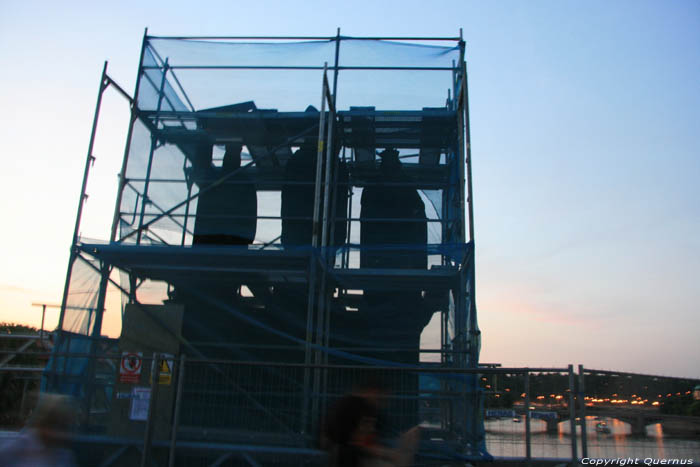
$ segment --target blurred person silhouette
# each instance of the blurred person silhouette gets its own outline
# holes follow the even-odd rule
[[[321,448],[329,452],[329,467],[382,467],[411,465],[420,439],[419,427],[415,426],[399,436],[395,448],[389,445],[386,438],[389,434],[381,408],[383,401],[387,394],[383,386],[372,381],[340,398],[329,410],[328,415],[323,424],[320,439]]]
[[[73,467],[77,466],[73,453],[68,447],[68,434],[75,421],[76,413],[71,399],[67,396],[54,394],[41,394],[37,405],[27,425],[16,438],[10,441],[0,448],[0,463],[6,467]]]

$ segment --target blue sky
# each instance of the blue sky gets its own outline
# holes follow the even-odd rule
[[[700,2],[692,1],[397,2],[212,2],[196,7],[190,2],[73,2],[69,3],[3,1],[0,6],[0,156],[2,160],[0,195],[5,220],[0,237],[0,319],[38,323],[39,314],[32,301],[60,302],[97,88],[103,60],[109,60],[109,74],[132,93],[144,27],[155,35],[333,35],[338,26],[344,35],[455,36],[463,28],[468,58],[477,250],[477,299],[483,335],[482,360],[510,365],[561,365],[578,362],[590,367],[700,377],[700,290],[696,279],[700,258],[700,188]],[[110,218],[128,114],[124,105],[113,96],[106,98],[89,209]],[[87,223],[84,234],[105,239],[104,225]]]

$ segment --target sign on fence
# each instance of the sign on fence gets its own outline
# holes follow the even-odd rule
[[[132,391],[130,414],[130,419],[136,421],[146,421],[148,418],[149,405],[150,401],[151,389],[143,387],[134,387]]]
[[[140,378],[142,367],[142,352],[130,352],[126,351],[122,353],[120,365],[119,383],[138,383]]]
[[[160,360],[158,371],[158,384],[163,385],[170,385],[172,381],[172,373],[174,357],[172,354],[163,353],[161,356],[162,360]],[[155,358],[152,364],[151,371],[151,375],[155,373],[154,369],[155,365]],[[152,385],[152,376],[150,380]]]

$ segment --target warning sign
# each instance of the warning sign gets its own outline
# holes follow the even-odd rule
[[[140,378],[142,366],[142,352],[122,352],[122,355],[120,365],[120,369],[119,382],[126,383],[138,383]]]
[[[158,384],[163,385],[170,385],[172,381],[172,377],[173,361],[174,356],[171,354],[164,353],[160,355],[162,359],[161,359],[159,363],[158,378]],[[152,365],[151,375],[155,374],[154,373]],[[155,358],[152,364],[155,365]],[[152,382],[152,378],[150,381]]]

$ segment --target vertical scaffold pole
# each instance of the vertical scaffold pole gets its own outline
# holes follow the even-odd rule
[[[330,191],[331,179],[337,180],[338,167],[332,168],[335,160],[334,147],[334,133],[336,113],[336,98],[339,60],[340,34],[340,28],[338,28],[336,39],[333,92],[329,97],[329,118],[327,126],[325,172],[324,176],[323,219],[321,245],[321,255],[323,267],[319,292],[319,299],[318,342],[319,346],[327,348],[329,344],[330,320],[330,298],[327,281],[327,268],[333,268],[329,252],[333,245],[335,206],[336,185],[333,186],[333,198]],[[319,382],[319,394],[326,394],[328,369],[323,369]],[[318,351],[317,356],[317,363],[326,365],[328,358],[328,353]],[[325,407],[325,399],[321,399],[320,415]]]
[[[530,405],[531,401],[530,386],[530,373],[529,369],[526,369],[525,378],[525,406],[526,428],[526,460],[528,465],[530,465],[531,459],[531,422]]]
[[[97,129],[103,93],[108,85],[106,74],[108,63],[106,60],[103,66],[95,109],[85,165],[74,230],[69,257],[68,268],[64,288],[64,292],[59,316],[58,329],[62,332],[73,266],[77,256],[76,248],[78,241],[84,204],[87,197],[86,191],[90,168],[96,158],[92,155]],[[89,333],[89,329],[85,332]]]
[[[577,456],[577,434],[576,421],[575,398],[574,399],[575,391],[575,387],[573,365],[569,364],[568,367],[569,400],[569,411],[571,435],[572,461],[576,462]]]
[[[333,181],[332,192],[330,198],[331,201],[329,225],[330,232],[328,240],[328,244],[333,247],[335,243],[335,228],[336,224],[335,220],[337,215],[336,202],[339,188],[338,184],[339,166],[333,172]],[[337,29],[335,58],[334,79],[331,110],[333,118],[331,123],[334,127],[335,121],[337,94],[337,86],[339,59],[340,35],[340,28]],[[325,333],[325,345],[328,345],[329,320],[326,320]],[[347,185],[343,188],[347,191],[350,187]],[[345,150],[343,147],[343,155],[342,159],[344,160]],[[326,353],[324,359],[327,360],[327,355]],[[347,217],[347,211],[343,217]],[[333,265],[329,260],[329,266]]]
[[[181,246],[184,246],[186,238],[187,230],[187,226],[189,218],[190,204],[192,204],[188,201],[185,207],[185,212],[183,224],[183,229],[181,239]],[[187,199],[191,198],[192,194],[192,186],[188,181]]]
[[[321,224],[321,230],[319,264],[320,272],[318,276],[320,283],[317,290],[318,299],[315,342],[317,346],[314,362],[317,366],[314,372],[313,391],[318,397],[314,399],[314,416],[316,420],[320,418],[322,408],[321,394],[323,394],[322,381],[322,375],[327,371],[317,367],[324,363],[324,353],[322,349],[325,343],[326,315],[326,303],[328,298],[326,291],[326,282],[328,235],[329,195],[332,157],[333,133],[335,113],[332,99],[328,99],[329,107],[329,114],[325,144],[325,150],[324,173],[322,178],[323,188],[323,196],[321,202],[323,209]],[[326,90],[329,91],[329,87],[326,82]]]
[[[470,301],[468,315],[468,323],[470,343],[470,365],[476,367],[478,363],[478,335],[476,315],[475,256],[475,236],[473,207],[474,203],[473,196],[472,167],[470,129],[468,93],[468,81],[466,65],[466,61],[462,59],[462,90],[463,96],[462,100],[464,120],[464,127],[466,139],[466,148],[462,147],[460,149],[465,150],[466,160],[460,163],[460,177],[463,181],[465,176],[464,170],[466,165],[467,202],[469,226],[469,237],[471,257],[471,268],[469,294]],[[461,212],[464,212],[464,190],[461,190]],[[461,53],[464,57],[464,42],[461,40]],[[462,239],[465,235],[464,226],[462,223]]]
[[[583,365],[579,364],[578,369],[578,388],[577,395],[579,403],[581,426],[581,454],[582,458],[586,458],[588,456],[587,447],[587,436],[586,413],[585,395],[584,376],[584,369]]]
[[[140,60],[137,75],[134,96],[131,105],[130,123],[128,129],[122,164],[119,175],[119,184],[112,223],[111,229],[110,240],[112,242],[116,241],[117,232],[119,225],[121,201],[123,195],[123,191],[126,186],[127,180],[126,173],[132,138],[134,125],[138,118],[138,99],[144,58],[146,50],[147,39],[148,37],[146,27],[142,41],[142,46]]]
[[[327,79],[327,61],[324,65],[322,83],[321,106],[319,121],[319,130],[316,165],[316,172],[314,184],[314,205],[312,231],[312,249],[309,259],[309,278],[308,285],[305,350],[304,389],[304,395],[301,425],[301,432],[306,434],[307,424],[312,420],[314,407],[312,407],[312,414],[309,414],[309,403],[311,398],[316,396],[309,391],[311,378],[310,370],[311,358],[311,345],[313,338],[313,328],[314,304],[316,292],[314,285],[316,274],[316,250],[318,246],[320,205],[321,181],[321,160],[324,145],[323,141],[325,121],[325,102]]]
[[[86,393],[87,413],[89,419],[89,409],[94,391],[94,387],[93,382],[95,369],[97,345],[96,339],[100,337],[108,283],[111,270],[109,265],[101,264],[101,276],[98,291],[97,306],[95,312],[96,314],[90,346],[90,355],[88,373],[88,380],[89,384]],[[133,126],[136,119],[136,99],[140,82],[141,71],[147,36],[147,29],[145,29],[142,44],[142,48],[138,73],[136,82],[135,97],[130,100],[131,108],[131,117],[127,135],[126,147],[119,176],[119,184],[117,194],[117,198],[110,235],[110,241],[115,241],[119,215],[119,209],[121,202],[122,193],[126,183],[126,178],[125,173]],[[106,63],[103,80],[103,86],[108,86],[110,81],[106,81]]]
[[[176,398],[173,417],[173,421],[171,433],[171,440],[168,461],[168,467],[174,467],[177,438],[177,434],[179,427],[180,413],[181,409],[182,393],[184,389],[184,380],[185,372],[186,356],[183,352],[181,355],[178,369],[177,380]]]
[[[348,206],[346,210],[346,235],[347,243],[350,243],[352,228],[352,221],[351,221],[353,209],[352,182],[349,173],[348,184],[345,189],[346,189],[348,196]],[[343,253],[342,268],[349,268],[350,248],[345,247]],[[346,148],[343,146],[342,153],[343,151],[342,160],[343,162],[347,162]]]
[[[88,148],[81,191],[71,247],[62,303],[58,326],[60,335],[62,335],[65,314],[67,306],[73,267],[79,255],[77,247],[84,204],[87,197],[86,191],[90,168],[94,162],[95,158],[93,152],[103,94],[109,83],[106,74],[108,64],[105,60],[101,76],[98,94]],[[86,417],[85,422],[89,422],[91,400],[94,389],[93,378],[95,365],[94,358],[96,348],[95,337],[99,337],[102,319],[102,309],[100,309],[101,298],[100,289],[98,289],[98,296],[96,317],[92,334],[93,340],[89,341],[89,356],[87,374],[85,389],[86,396],[84,400]],[[87,322],[86,335],[90,335],[90,314]],[[54,352],[59,352],[61,345],[54,346]]]
[[[131,100],[130,111],[130,119],[122,162],[119,174],[119,182],[115,204],[110,235],[110,242],[115,242],[119,226],[121,202],[124,190],[128,181],[126,174],[134,126],[139,117],[138,99],[144,59],[148,37],[148,29],[145,27],[142,43],[140,59],[137,74],[134,95]],[[129,292],[132,299],[135,295],[134,287],[135,281],[130,276],[130,285]],[[100,289],[100,294],[106,294],[106,287],[107,283],[105,280],[105,287]]]
[[[458,223],[459,228],[456,234],[456,238],[452,235],[451,240],[461,243],[467,243],[464,234],[465,212],[463,202],[465,186],[463,167],[465,159],[465,122],[463,109],[464,105],[463,76],[460,82],[460,91],[456,106],[458,126],[458,147],[455,155],[456,159],[451,162],[451,173],[457,172],[457,189],[456,198],[449,199],[451,205],[457,204],[455,219]],[[455,298],[455,338],[459,347],[455,350],[460,351],[458,363],[463,366],[467,365],[468,355],[462,352],[466,351],[469,340],[469,331],[467,303],[468,294],[466,281],[470,280],[471,267],[467,264],[469,273],[465,271],[467,266],[460,271],[460,281],[458,294]],[[464,53],[460,51],[460,64]],[[471,262],[471,252],[468,252],[469,257],[468,261]]]
[[[142,452],[141,467],[145,467],[149,466],[152,459],[150,458],[156,414],[157,409],[156,408],[159,385],[160,366],[162,358],[161,353],[154,353],[153,358],[153,365],[150,372],[151,378],[151,387],[148,410],[144,438],[144,444]]]
[[[136,243],[140,244],[143,232],[143,223],[145,214],[146,206],[149,203],[148,196],[152,166],[157,143],[157,138],[155,134],[151,134],[151,143],[147,168],[146,173],[144,189],[142,196],[141,210]],[[157,130],[159,115],[162,107],[162,103],[164,95],[164,88],[169,68],[168,58],[167,57],[163,65],[163,74],[161,78],[157,108],[156,109],[154,129]]]

